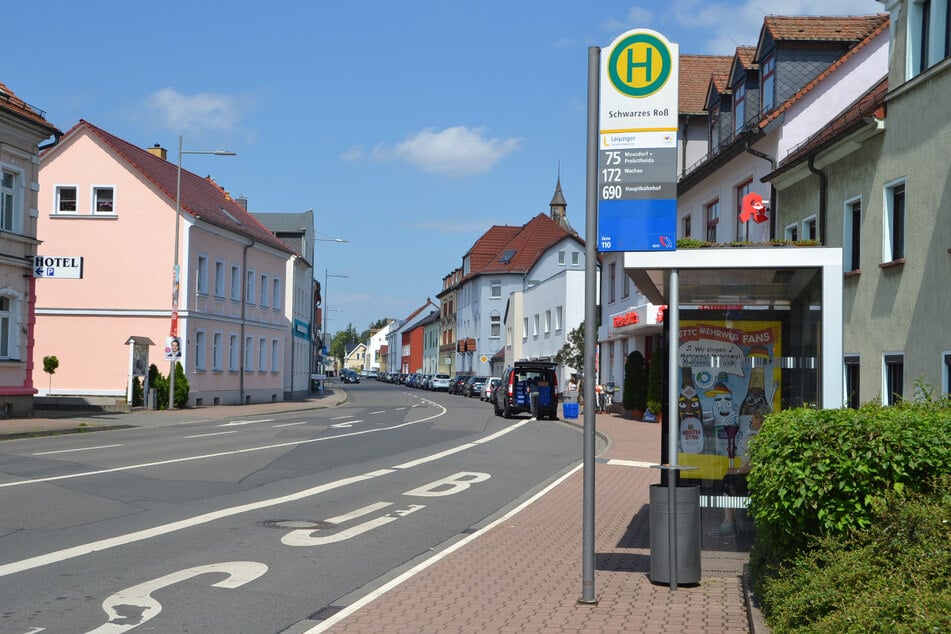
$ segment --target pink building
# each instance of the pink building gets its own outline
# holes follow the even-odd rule
[[[41,366],[33,369],[33,380],[41,394],[130,397],[132,378],[153,364],[166,376],[170,369],[165,343],[172,332],[172,286],[176,220],[177,162],[167,160],[166,150],[158,146],[144,150],[82,120],[41,157],[38,232],[41,256],[82,258],[82,279],[43,278],[36,283],[36,358],[54,354],[61,362],[50,387]],[[181,170],[181,218],[179,228],[179,293],[177,323],[182,363],[190,386],[189,405],[205,405],[282,400],[285,345],[290,326],[284,310],[287,263],[294,250],[272,234],[213,180]]]
[[[32,413],[34,389],[33,358],[33,303],[35,299],[32,260],[37,248],[37,199],[39,188],[38,169],[40,144],[51,137],[57,137],[62,133],[46,120],[42,112],[23,101],[4,84],[0,82],[0,416],[27,416]],[[43,377],[41,357],[39,357],[39,374]]]

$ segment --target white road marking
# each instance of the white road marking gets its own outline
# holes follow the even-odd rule
[[[196,576],[212,573],[223,573],[228,576],[221,581],[211,584],[212,587],[229,588],[237,588],[258,578],[267,572],[268,566],[262,563],[247,561],[234,561],[199,566],[182,570],[127,588],[108,597],[102,602],[102,607],[109,618],[108,622],[86,634],[118,634],[132,629],[152,619],[162,611],[163,606],[150,595],[156,591]],[[134,611],[134,617],[128,613]]]
[[[605,464],[617,466],[624,466],[633,467],[648,468],[652,467],[655,463],[639,461],[635,461],[615,459],[610,459],[605,462]]]
[[[578,465],[508,513],[469,535],[411,569],[398,576],[387,583],[309,629],[301,634],[318,634],[330,628],[360,609],[444,558],[495,527],[507,521],[545,495],[583,467],[583,463]]]
[[[311,421],[300,421],[300,422],[280,424],[274,425],[271,427],[276,428],[281,428],[285,427],[301,425],[309,423]]]
[[[397,520],[425,507],[424,505],[411,505],[405,509],[401,509],[394,512],[362,523],[355,526],[328,534],[328,530],[314,529],[300,529],[291,531],[282,538],[282,543],[289,546],[319,546],[342,541],[355,537]],[[360,517],[392,505],[387,502],[379,502],[356,510],[350,513],[326,520],[328,522],[336,525],[355,518]]]
[[[349,428],[353,426],[353,424],[360,423],[364,422],[361,420],[351,420],[345,422],[334,424],[329,427],[334,428]]]
[[[402,464],[394,466],[393,469],[407,469],[415,467],[428,462],[434,461],[459,452],[478,446],[474,443],[466,443],[466,444],[435,454]]]
[[[379,410],[377,411],[369,412],[370,415],[385,413],[385,410]]]
[[[112,444],[108,445],[61,450],[33,453],[32,456],[37,456],[59,454],[73,452],[87,451],[92,450],[110,448],[119,447],[124,446],[121,444]]]
[[[228,431],[209,433],[201,434],[186,436],[183,438],[189,439],[206,437],[232,434],[237,433],[237,429],[233,431]]]
[[[344,514],[329,518],[325,521],[335,524],[341,524],[346,522],[363,516],[390,506],[392,506],[392,503],[386,502],[377,502]]]
[[[218,427],[239,426],[247,425],[265,422],[273,422],[274,419],[261,419],[259,420],[237,421],[230,421],[230,422],[218,425]]]
[[[286,442],[188,457],[170,459],[152,462],[71,474],[0,483],[0,488],[4,488],[18,486],[106,474],[207,459],[274,449],[279,449],[349,437],[369,434],[386,432],[430,421],[444,415],[447,410],[440,405],[441,411],[422,419],[384,427],[367,429],[317,438],[290,441]]]
[[[349,418],[353,418],[353,414],[347,414],[340,416],[332,417],[331,420],[339,420]]]

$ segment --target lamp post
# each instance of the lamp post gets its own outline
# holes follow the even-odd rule
[[[181,354],[181,343],[178,337],[178,311],[180,280],[179,253],[181,210],[181,190],[182,158],[184,154],[202,154],[222,156],[235,156],[234,152],[223,150],[183,150],[183,135],[178,136],[178,154],[176,192],[176,209],[174,239],[173,264],[172,301],[170,336],[179,345],[179,354]],[[175,409],[175,366],[177,359],[174,354],[170,362],[169,385],[169,409]]]
[[[323,311],[322,339],[329,354],[329,345],[326,345],[327,329],[328,314],[329,310],[327,307],[327,293],[328,277],[345,278],[350,277],[344,274],[332,273],[327,269],[325,267],[325,282],[321,292]],[[323,363],[324,367],[324,374],[326,375],[327,360],[325,354]]]

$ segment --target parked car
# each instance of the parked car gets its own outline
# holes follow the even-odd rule
[[[462,388],[470,377],[468,375],[458,374],[452,381],[448,389],[448,393],[452,395],[458,395],[462,394]]]
[[[354,371],[345,369],[340,371],[340,377],[343,383],[360,383],[360,376]]]
[[[489,377],[485,382],[480,394],[480,400],[485,401],[491,401],[492,395],[495,388],[499,383],[501,379],[500,377]]]
[[[447,374],[435,374],[433,376],[431,389],[437,391],[448,391],[451,380],[451,377]]]
[[[557,364],[548,362],[528,361],[517,362],[503,373],[497,391],[494,407],[495,414],[507,418],[519,413],[532,411],[531,395],[534,390],[538,392],[538,406],[537,417],[541,419],[546,417],[557,421],[558,397]]]
[[[480,396],[487,377],[483,376],[472,376],[468,381],[464,389],[464,395],[468,397],[475,397]]]

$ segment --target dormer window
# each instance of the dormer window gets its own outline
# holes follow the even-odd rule
[[[761,69],[761,78],[762,112],[767,112],[773,108],[775,104],[775,55],[772,54],[762,62]]]
[[[734,105],[735,127],[735,133],[740,134],[743,129],[745,121],[746,92],[745,77],[734,88]]]

